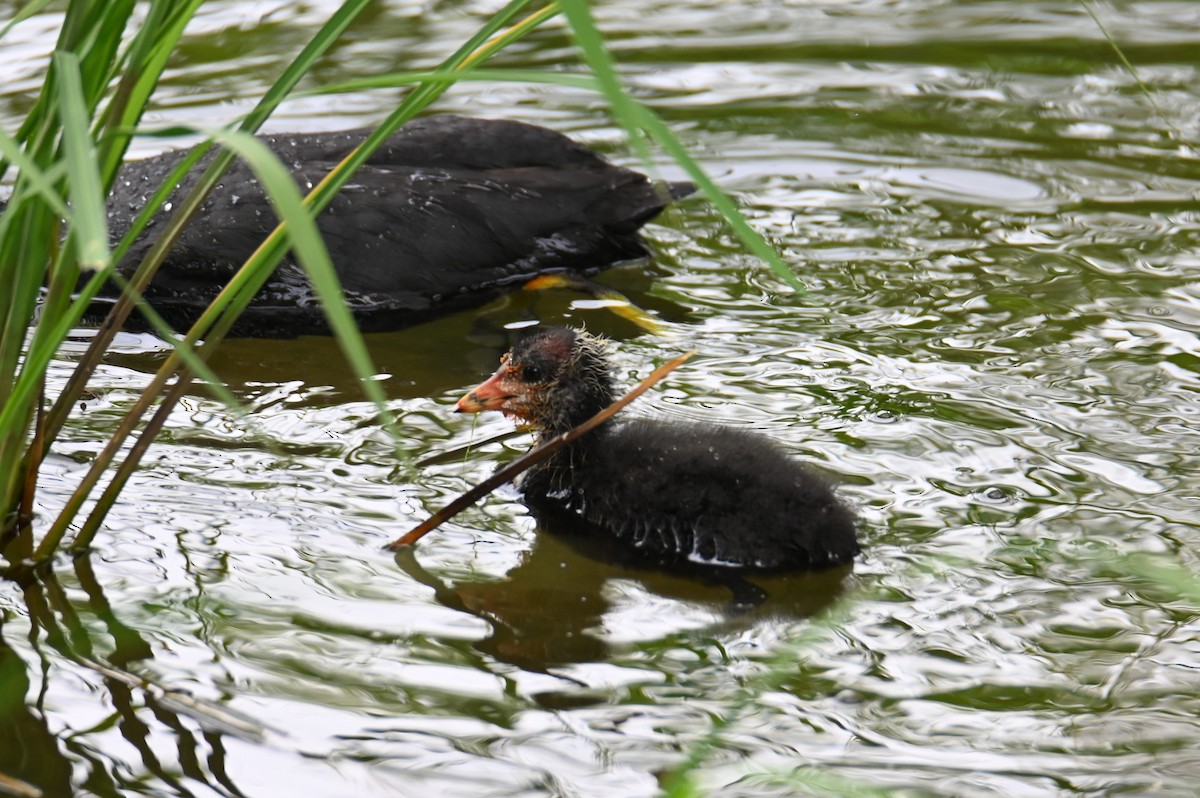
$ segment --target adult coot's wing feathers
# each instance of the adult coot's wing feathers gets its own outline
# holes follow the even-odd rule
[[[644,254],[636,230],[670,201],[693,190],[689,183],[656,185],[637,172],[613,166],[588,149],[553,131],[514,122],[443,116],[418,119],[403,127],[370,158],[317,221],[354,310],[366,328],[387,328],[416,323],[441,308],[465,304],[484,292],[542,271],[567,267],[590,270]],[[237,161],[171,252],[146,296],[161,312],[178,325],[191,322],[276,225],[277,218],[250,167]],[[323,330],[324,320],[300,267],[290,255],[246,315],[240,332],[286,335]],[[268,136],[263,139],[291,169],[301,189],[307,191],[368,135],[362,130],[342,133]],[[122,235],[151,192],[184,155],[178,151],[124,166],[110,199],[110,222],[114,235]],[[196,184],[199,168],[188,176],[120,266],[127,273],[143,258],[168,211]]]

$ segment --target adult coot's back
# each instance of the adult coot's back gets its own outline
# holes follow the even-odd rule
[[[406,123],[353,177],[317,221],[355,313],[365,330],[391,329],[414,324],[437,314],[483,300],[501,288],[547,270],[569,268],[587,271],[645,254],[636,231],[671,200],[694,190],[688,183],[654,184],[640,173],[614,166],[588,149],[555,132],[522,123],[442,115]],[[146,294],[153,306],[177,327],[190,324],[278,222],[252,170],[240,161],[233,166],[180,239]],[[326,331],[323,314],[303,272],[290,253],[239,323],[234,334],[285,336]],[[368,135],[366,130],[333,133],[263,136],[306,192]],[[123,233],[145,201],[186,153],[180,150],[123,166],[110,199],[110,223],[115,236]],[[164,208],[119,267],[128,275],[148,250],[169,211]],[[193,169],[166,205],[176,206],[196,182],[200,169]]]

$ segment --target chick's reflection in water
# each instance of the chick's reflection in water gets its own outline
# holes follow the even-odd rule
[[[535,510],[538,528],[531,547],[501,581],[448,583],[417,564],[412,548],[401,550],[396,561],[415,579],[433,588],[438,601],[447,607],[480,617],[492,627],[491,635],[474,645],[481,653],[531,672],[545,672],[554,667],[607,661],[611,644],[604,627],[622,607],[622,587],[631,585],[653,595],[681,602],[679,626],[693,626],[696,612],[711,618],[711,632],[733,631],[759,623],[803,619],[828,607],[845,591],[850,565],[818,572],[747,576],[723,573],[718,569],[689,569],[653,567],[570,515]],[[670,624],[670,619],[656,614],[655,625]]]

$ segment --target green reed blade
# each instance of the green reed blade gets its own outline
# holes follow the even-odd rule
[[[93,271],[105,268],[110,260],[108,241],[107,212],[105,202],[106,190],[102,187],[94,149],[88,131],[89,112],[85,103],[79,60],[73,53],[57,52],[51,57],[59,78],[59,109],[63,125],[63,148],[67,169],[72,211],[72,240],[77,248],[78,260],[82,268]]]

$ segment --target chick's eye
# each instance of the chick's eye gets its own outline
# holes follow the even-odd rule
[[[544,372],[539,366],[529,365],[522,370],[522,379],[528,382],[539,382],[544,376]]]

